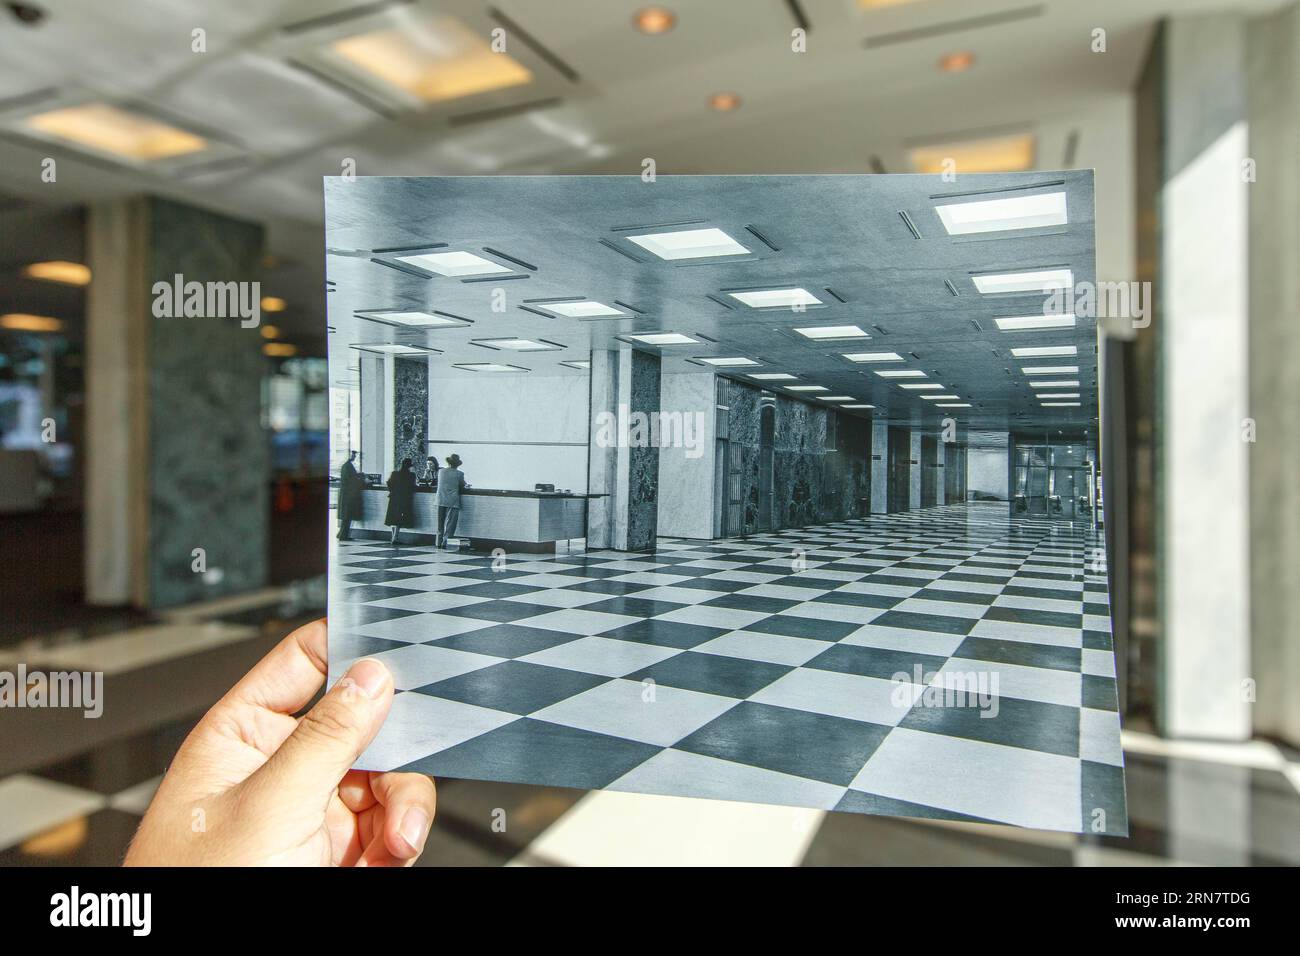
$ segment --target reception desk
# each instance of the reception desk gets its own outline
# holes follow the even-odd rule
[[[594,495],[563,493],[470,488],[462,491],[462,506],[455,537],[459,539],[470,539],[472,547],[486,549],[499,546],[532,551],[553,550],[555,542],[586,537],[587,499]],[[403,540],[432,541],[438,527],[436,492],[421,488],[414,495],[415,525],[402,529]],[[353,532],[371,532],[367,536],[388,535],[389,529],[383,524],[389,496],[385,488],[373,487],[363,491],[363,506],[361,519],[353,523]]]

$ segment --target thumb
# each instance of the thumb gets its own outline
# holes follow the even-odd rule
[[[346,673],[299,722],[295,730],[261,768],[249,779],[250,789],[260,796],[263,792],[279,799],[308,802],[319,798],[323,806],[342,778],[377,734],[391,706],[394,694],[393,677],[385,665],[371,658],[363,658],[353,663]]]

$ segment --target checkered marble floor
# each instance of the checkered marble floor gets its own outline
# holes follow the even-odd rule
[[[415,770],[441,776],[693,796],[928,818],[989,821],[1064,831],[1125,834],[1127,825],[1104,553],[1099,533],[1062,521],[1010,518],[1005,505],[963,504],[714,542],[661,539],[655,555],[606,551],[497,557],[367,541],[336,544],[330,567],[331,681],[359,656],[376,656],[394,671],[399,692],[385,729],[360,761],[366,768]]]

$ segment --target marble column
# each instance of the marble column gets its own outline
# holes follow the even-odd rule
[[[909,510],[915,510],[921,508],[921,434],[919,430],[911,429],[909,436],[909,451],[908,455],[910,471],[909,480]]]
[[[88,602],[156,608],[250,590],[266,584],[270,464],[267,439],[261,425],[261,387],[266,368],[259,329],[234,306],[257,295],[250,283],[257,280],[263,242],[262,227],[161,198],[138,197],[95,204],[90,212],[90,266],[95,277],[88,302],[87,461],[86,538]],[[228,305],[207,294],[202,304],[166,302],[155,294],[156,282],[173,288],[176,278],[234,294]]]
[[[660,357],[628,348],[624,350],[592,350],[590,455],[589,460],[589,488],[592,493],[604,493],[606,497],[593,500],[588,513],[588,547],[628,551],[649,551],[655,548],[658,517],[659,450],[650,439],[650,421],[660,410]]]
[[[888,510],[888,481],[889,477],[888,434],[888,423],[874,418],[871,423],[871,514],[886,514]]]
[[[386,424],[390,419],[387,413],[386,363],[384,355],[360,350],[359,366],[360,416],[360,458],[359,471],[370,474],[380,474],[383,479],[387,474],[389,461],[386,457],[388,444],[391,439],[391,429]]]
[[[393,357],[393,408],[392,425],[394,449],[393,454],[394,467],[399,466],[403,460],[409,458],[417,475],[422,474],[428,453],[429,375],[429,360],[427,356],[407,357]]]
[[[665,536],[710,539],[714,534],[713,493],[715,478],[715,433],[716,375],[711,372],[694,373],[662,373],[660,385],[660,405],[663,416],[661,433],[666,437],[659,450],[658,533]]]

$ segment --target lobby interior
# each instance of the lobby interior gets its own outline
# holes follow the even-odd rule
[[[0,155],[20,168],[58,157],[58,182],[6,183],[4,281],[1,305],[7,440],[49,415],[62,439],[39,453],[6,440],[6,541],[1,663],[104,671],[106,714],[0,713],[0,862],[115,863],[177,744],[205,706],[292,626],[329,612],[340,656],[379,655],[397,674],[402,726],[432,726],[458,702],[497,712],[483,724],[382,755],[439,777],[440,812],[424,865],[625,863],[1292,863],[1300,861],[1293,598],[1277,575],[1294,564],[1298,492],[1287,479],[1296,343],[1278,305],[1294,294],[1296,187],[1273,167],[1298,120],[1283,107],[1300,82],[1300,8],[1276,3],[1041,5],[984,19],[947,0],[885,5],[804,2],[731,18],[713,5],[679,4],[667,31],[652,31],[639,4],[564,3],[552,14],[444,3],[472,31],[504,25],[528,82],[416,108],[303,53],[302,37],[420,23],[430,4],[280,5],[209,26],[210,58],[164,57],[124,96],[123,74],[135,43],[89,2],[51,11],[11,70],[14,89],[58,95],[2,102]],[[191,167],[110,158],[24,126],[72,95],[75,80],[120,103],[147,103],[212,143]],[[935,726],[927,713],[883,713],[862,688],[912,668],[998,672],[1007,720]],[[395,466],[455,453],[470,484],[455,553],[437,549],[420,521],[390,546],[383,483]],[[177,274],[262,281],[261,327],[151,321],[136,297],[149,280]],[[1030,326],[1052,277],[1012,294],[982,293],[976,277],[1060,270],[1076,283],[1152,282],[1151,310]],[[936,209],[1007,196],[1059,197],[1065,222],[960,235]],[[803,715],[779,733],[824,742],[809,764],[736,753],[718,726],[751,733],[778,711]],[[617,758],[559,773],[530,733],[538,723],[620,740]],[[681,697],[681,722],[666,730],[600,724],[644,678]],[[337,543],[337,477],[350,449],[371,488],[351,542]],[[50,52],[83,49],[105,30],[121,44],[91,78],[51,74]],[[1051,799],[955,791],[953,780],[1031,772]],[[670,441],[649,449],[621,440],[620,407],[661,417]],[[674,784],[704,762],[727,767],[725,792],[684,794]],[[537,756],[494,782],[470,779],[499,746]],[[87,264],[85,282],[42,281],[28,267],[49,261]],[[765,803],[724,799],[775,774],[789,785]],[[483,174],[565,177],[492,180],[497,201],[481,204]],[[1259,181],[1221,186],[1249,158]],[[791,30],[806,30],[810,53],[789,53]],[[1091,827],[1098,805],[1122,822],[1128,826]],[[922,757],[942,773],[891,771]],[[148,343],[137,363],[112,343]]]

